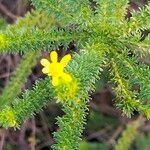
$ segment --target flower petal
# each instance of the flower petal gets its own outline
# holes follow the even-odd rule
[[[46,74],[50,72],[50,71],[49,67],[44,67],[42,70],[43,73]]]
[[[40,63],[44,66],[46,67],[46,66],[50,65],[50,62],[46,59],[41,59]]]
[[[72,81],[72,79],[71,75],[67,73],[63,73],[62,76],[62,77],[65,81],[70,82]]]
[[[59,82],[58,79],[58,77],[52,77],[52,84],[53,86],[57,86]]]
[[[61,60],[60,63],[65,67],[71,59],[71,55],[69,54],[65,55]]]
[[[56,51],[52,51],[50,54],[50,58],[53,63],[56,63],[58,60],[58,55]]]

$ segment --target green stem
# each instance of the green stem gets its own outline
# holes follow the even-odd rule
[[[89,97],[88,95],[91,89],[92,90],[93,90],[95,86],[94,87],[95,81],[99,78],[100,70],[101,70],[100,65],[102,63],[103,59],[103,54],[98,52],[96,52],[91,49],[91,51],[89,52],[81,52],[81,54],[80,55],[76,54],[74,58],[75,58],[71,63],[67,70],[72,73],[77,81],[77,85],[78,87],[76,93],[72,90],[74,86],[68,87],[69,91],[65,92],[64,93],[62,97],[59,98],[62,100],[58,100],[62,103],[64,112],[65,114],[62,118],[58,117],[58,121],[57,124],[58,124],[60,128],[58,132],[53,135],[58,143],[53,146],[54,149],[59,150],[78,150],[79,148],[79,144],[81,140],[80,138],[83,130],[83,125],[85,124],[85,120],[88,108],[87,105],[88,100],[89,102]],[[67,98],[70,92],[71,93],[70,98],[69,100],[69,98],[66,100],[64,95],[68,95],[65,97]],[[55,89],[59,97],[60,96],[59,89]],[[76,80],[74,80],[72,84],[76,85]]]
[[[52,86],[50,83],[49,78],[48,78],[39,81],[34,85],[32,90],[27,90],[23,93],[22,98],[16,98],[13,103],[11,108],[8,106],[0,112],[0,124],[4,127],[19,127],[20,124],[25,120],[34,115],[35,111],[37,112],[41,110],[54,96],[54,92],[53,91]],[[12,119],[14,119],[15,123],[16,124],[12,124]]]
[[[67,114],[62,117],[63,118],[58,117],[58,122],[57,122],[61,128],[60,129],[56,134],[55,132],[55,139],[56,137],[58,142],[55,146],[54,144],[54,149],[59,150],[78,150],[79,148],[79,143],[81,140],[81,134],[83,129],[83,125],[85,124],[86,113],[87,107],[85,102],[82,102],[82,103],[74,105],[64,105],[64,112]]]

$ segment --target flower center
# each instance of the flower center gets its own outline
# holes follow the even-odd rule
[[[59,77],[62,75],[64,67],[63,67],[61,63],[55,62],[57,63],[51,63],[50,66],[50,73],[52,76]]]

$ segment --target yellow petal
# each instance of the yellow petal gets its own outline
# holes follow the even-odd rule
[[[71,75],[67,73],[63,73],[62,77],[65,81],[70,82],[72,81],[72,79]]]
[[[58,60],[58,55],[56,51],[52,51],[50,54],[50,58],[53,63],[56,63]]]
[[[40,63],[44,66],[46,67],[46,66],[50,65],[50,62],[46,59],[41,59]]]
[[[69,54],[65,55],[61,60],[60,63],[65,67],[71,59],[71,55]]]
[[[53,77],[52,80],[52,84],[53,86],[57,86],[59,82],[58,79],[58,77]]]
[[[42,70],[43,73],[46,74],[50,72],[50,71],[49,67],[44,67]]]

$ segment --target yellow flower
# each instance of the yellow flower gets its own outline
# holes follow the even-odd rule
[[[2,48],[6,46],[6,44],[7,44],[5,35],[1,34],[0,35],[0,47]]]
[[[18,126],[15,116],[14,111],[9,107],[7,108],[0,113],[0,120],[5,124],[10,127],[17,127]]]
[[[51,62],[50,62],[46,59],[41,59],[41,64],[45,67],[42,70],[43,73],[49,75],[47,76],[52,76],[52,84],[53,86],[57,86],[59,83],[62,78],[64,80],[62,81],[68,82],[72,81],[72,79],[71,75],[65,72],[64,73],[64,68],[66,67],[68,63],[71,59],[71,55],[69,54],[65,55],[61,60],[62,61],[58,62],[58,55],[56,51],[52,51],[50,54],[50,56]]]
[[[16,126],[17,123],[15,119],[14,113],[10,110],[9,112],[8,110],[6,114],[7,118],[7,119],[9,122],[10,127],[12,127]]]

